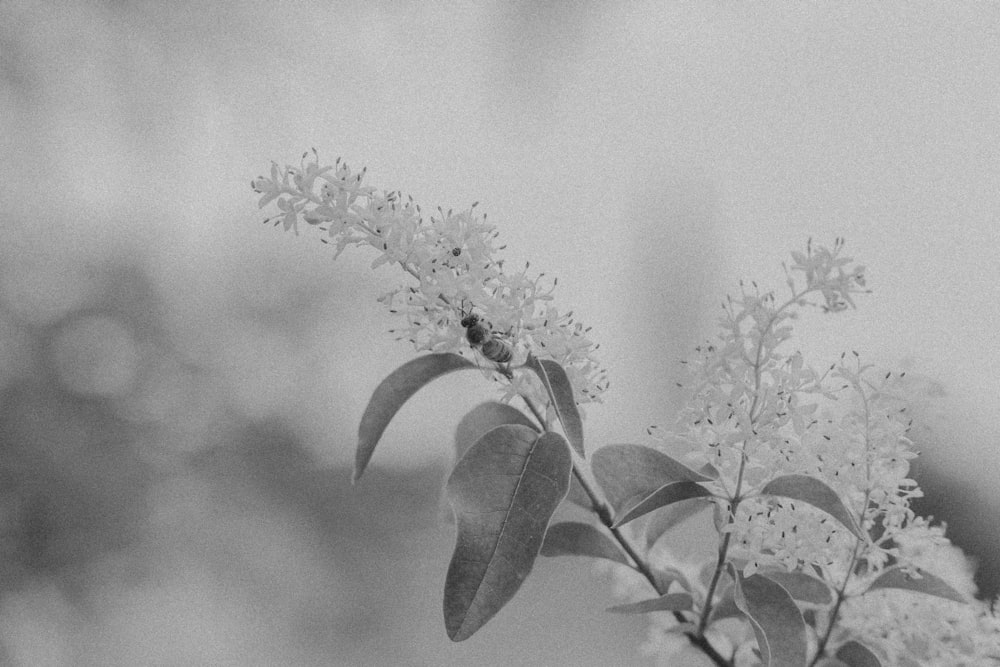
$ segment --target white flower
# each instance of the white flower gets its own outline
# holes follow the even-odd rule
[[[981,606],[966,606],[911,592],[881,592],[861,595],[888,564],[927,569],[971,596],[973,571],[944,537],[944,529],[915,516],[908,504],[922,493],[909,475],[909,461],[916,455],[907,436],[909,421],[899,374],[878,375],[855,355],[845,355],[822,374],[807,367],[800,353],[784,351],[797,307],[816,305],[828,313],[854,306],[851,295],[866,291],[862,267],[849,267],[850,259],[839,256],[844,243],[839,238],[832,249],[808,246],[805,253],[793,253],[794,264],[788,270],[789,299],[778,306],[772,292],[761,294],[755,284],[725,304],[719,337],[698,347],[696,358],[687,364],[692,395],[671,438],[689,444],[693,465],[710,463],[719,471],[716,528],[729,539],[727,559],[741,567],[745,576],[772,566],[821,575],[835,591],[845,587],[848,600],[836,622],[841,639],[858,638],[889,653],[891,664],[978,665],[999,653],[1000,623]],[[811,476],[827,484],[873,537],[863,542],[830,515],[801,501],[759,493],[775,477],[794,474]],[[822,294],[822,303],[810,304],[810,294]],[[939,574],[937,570],[950,561],[954,565]],[[804,278],[805,286],[797,286],[796,275]],[[654,558],[653,566],[671,566]]]
[[[426,219],[418,205],[398,192],[385,192],[362,184],[366,171],[356,172],[339,159],[333,166],[320,166],[316,152],[304,154],[300,167],[272,165],[270,177],[261,176],[251,182],[253,190],[261,194],[260,207],[274,202],[281,215],[268,219],[298,233],[298,218],[328,234],[322,240],[335,246],[337,256],[350,245],[368,245],[378,253],[371,266],[398,265],[414,279],[384,294],[378,299],[406,322],[393,330],[399,338],[410,341],[418,351],[469,353],[461,318],[474,312],[496,335],[513,348],[515,366],[530,354],[553,359],[565,367],[579,403],[597,401],[608,386],[605,374],[593,356],[597,346],[587,337],[588,329],[551,305],[555,282],[529,275],[526,269],[509,274],[498,256],[497,230],[475,211],[476,205],[461,211],[439,209]],[[535,376],[506,368],[500,374],[506,383],[504,397],[525,396],[544,406],[548,400]],[[498,369],[488,362],[485,366],[491,373]]]

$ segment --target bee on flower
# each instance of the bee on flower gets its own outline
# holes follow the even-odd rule
[[[461,325],[466,328],[466,337],[471,347],[480,351],[484,357],[495,363],[506,364],[510,362],[513,357],[513,351],[510,343],[502,339],[474,313],[470,313],[462,318]]]
[[[556,281],[528,275],[528,265],[514,274],[505,270],[496,228],[477,212],[477,202],[464,211],[438,208],[429,216],[410,198],[397,191],[383,191],[363,184],[367,170],[356,171],[339,158],[332,166],[321,166],[316,151],[304,154],[300,166],[272,167],[269,177],[261,176],[251,181],[251,188],[261,195],[259,206],[275,205],[280,213],[267,220],[297,233],[299,218],[326,235],[320,240],[336,247],[336,257],[349,246],[368,246],[378,253],[371,266],[397,265],[414,280],[380,296],[378,300],[406,322],[391,331],[400,339],[409,341],[417,351],[460,352],[467,344],[491,362],[510,366],[528,353],[553,359],[565,367],[579,403],[598,401],[607,387],[605,373],[593,356],[597,346],[586,336],[588,331],[569,314],[561,315],[550,304]],[[505,400],[535,385],[529,373],[502,373],[506,377]],[[477,312],[461,312],[458,319],[462,327],[455,327],[458,304],[475,303]],[[545,393],[539,389],[537,397],[544,403]]]

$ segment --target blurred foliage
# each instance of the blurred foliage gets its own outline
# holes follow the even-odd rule
[[[350,488],[348,470],[323,468],[290,427],[277,422],[254,424],[225,407],[230,390],[203,369],[185,360],[168,332],[154,287],[137,266],[112,263],[90,268],[88,298],[40,324],[8,310],[0,315],[13,339],[21,341],[16,375],[7,378],[0,400],[0,528],[4,535],[0,565],[0,623],[16,607],[24,620],[54,613],[48,606],[26,612],[23,605],[48,598],[60,611],[53,643],[62,648],[40,655],[33,636],[8,623],[0,632],[10,664],[136,664],[148,658],[161,664],[201,663],[223,648],[223,664],[329,662],[330,656],[363,656],[374,644],[387,645],[388,598],[372,595],[411,535],[436,522],[438,470],[420,471],[385,481],[393,491],[372,514],[362,512],[370,494]],[[228,622],[267,630],[252,638],[179,642],[186,624],[226,625],[196,605],[221,606],[237,619]],[[175,611],[190,618],[163,625],[153,613],[159,587],[170,597],[201,577],[212,585]],[[210,417],[192,421],[192,396]],[[110,631],[120,634],[103,643],[80,640]],[[131,606],[130,628],[114,621]]]
[[[997,528],[996,520],[995,501],[965,481],[959,480],[932,468],[920,468],[916,479],[925,493],[924,497],[915,500],[912,504],[914,511],[923,516],[932,516],[936,522],[947,523],[949,538],[976,562],[975,579],[981,599],[993,599],[1000,595],[1000,560],[996,557],[1000,550],[1000,532]]]
[[[374,465],[362,484],[351,486],[349,467],[325,465],[298,432],[305,422],[293,410],[253,420],[232,396],[248,390],[191,357],[183,341],[204,338],[199,320],[187,320],[179,332],[147,272],[131,262],[111,261],[90,265],[77,293],[39,317],[40,310],[10,308],[18,274],[8,272],[0,285],[4,375],[0,400],[0,531],[0,638],[4,665],[263,664],[499,664],[548,654],[548,663],[601,664],[621,651],[621,636],[635,652],[637,628],[601,616],[599,580],[547,592],[544,569],[520,605],[556,607],[538,617],[559,618],[570,595],[589,601],[593,614],[556,644],[545,626],[511,611],[505,620],[518,626],[456,649],[440,629],[440,588],[452,527],[440,523],[440,496],[445,470],[437,465],[394,472]],[[236,332],[256,315],[243,308],[222,330]],[[311,320],[291,306],[279,326]],[[515,649],[501,647],[515,631],[523,639]],[[232,375],[237,378],[253,372],[254,355],[246,355],[248,368]],[[354,442],[329,444],[349,450]],[[579,571],[559,576],[589,576]]]

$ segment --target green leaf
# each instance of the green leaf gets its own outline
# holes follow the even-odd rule
[[[463,417],[455,431],[455,460],[460,459],[471,446],[491,429],[508,424],[519,424],[538,431],[538,425],[528,416],[513,406],[495,401],[487,401],[476,406]],[[575,476],[570,478],[568,494],[566,500],[588,510],[593,509],[594,505]]]
[[[718,479],[720,472],[710,463],[704,463],[698,470],[699,473],[713,480]]]
[[[456,461],[480,438],[488,431],[497,426],[508,424],[523,425],[538,431],[538,425],[522,412],[511,405],[494,401],[488,401],[477,406],[464,416],[456,429],[455,441]],[[570,491],[565,499],[589,511],[593,508],[592,502],[574,475],[571,479]]]
[[[540,554],[547,557],[566,556],[584,556],[607,559],[630,566],[628,559],[619,547],[608,537],[593,525],[580,522],[562,522],[551,526],[545,536]]]
[[[894,567],[884,570],[868,588],[868,590],[883,589],[900,589],[923,593],[966,604],[967,598],[942,579],[925,571],[918,570],[919,578],[909,574],[900,567]]]
[[[657,583],[657,590],[663,591],[668,590],[671,585],[676,582],[686,590],[691,590],[691,585],[686,576],[681,572],[674,568],[663,566],[651,566],[650,569]]]
[[[573,390],[565,371],[557,362],[547,359],[539,359],[533,355],[529,355],[525,365],[537,374],[546,390],[554,407],[566,437],[575,450],[581,457],[585,457],[582,422],[573,393]]]
[[[528,417],[524,413],[510,405],[494,401],[487,401],[475,407],[464,416],[457,426],[455,436],[455,462],[459,460],[471,446],[490,430],[502,425],[515,424],[525,426],[538,432],[538,426]],[[442,519],[445,523],[454,523],[454,516],[450,508],[445,507],[446,503],[446,494],[442,493],[441,501],[443,506]],[[571,486],[570,496],[574,491]]]
[[[647,548],[652,548],[657,541],[668,531],[701,511],[709,508],[710,504],[697,498],[692,498],[693,502],[682,501],[662,508],[653,514],[646,527],[645,535]]]
[[[747,577],[730,565],[730,571],[735,581],[734,600],[738,608],[748,617],[755,632],[764,667],[801,667],[807,663],[807,644],[806,625],[798,608],[787,591],[777,583],[759,574]]]
[[[369,462],[376,446],[388,424],[405,402],[422,387],[434,379],[451,372],[464,369],[477,369],[476,364],[457,354],[444,353],[423,355],[399,367],[380,383],[371,397],[363,415],[359,428],[352,484],[360,478]]]
[[[459,460],[469,448],[487,432],[498,426],[507,425],[522,425],[539,432],[538,426],[525,414],[511,405],[494,401],[489,401],[476,406],[463,417],[456,428],[455,439],[455,461]]]
[[[634,603],[614,606],[605,610],[612,613],[633,614],[647,613],[658,611],[684,611],[692,609],[693,603],[692,595],[686,593],[670,593],[659,597]]]
[[[844,525],[860,540],[865,541],[867,537],[853,518],[851,513],[843,503],[835,491],[819,479],[805,475],[784,475],[771,480],[762,490],[763,494],[787,497],[807,503],[827,513]]]
[[[594,476],[616,513],[620,514],[644,500],[665,485],[685,481],[691,482],[710,481],[709,477],[691,469],[675,459],[657,450],[637,445],[621,444],[602,447],[593,454],[591,463]]]
[[[733,598],[735,587],[731,586],[719,595],[715,604],[712,608],[710,616],[710,622],[714,622],[725,618],[744,617],[745,615],[737,606]]]
[[[859,642],[851,640],[840,646],[836,653],[836,658],[849,667],[882,667],[882,663],[876,654]]]
[[[445,578],[444,617],[448,636],[454,641],[466,640],[488,621],[511,599],[531,570],[540,549],[551,516],[568,491],[573,459],[565,439],[557,433],[549,432],[539,435],[527,426],[507,425],[492,429],[467,451],[451,473],[446,489],[457,520],[457,543]]]
[[[790,594],[793,599],[803,602],[820,605],[830,604],[833,600],[832,594],[827,584],[821,580],[802,572],[790,572],[781,570],[779,571],[760,571],[761,575],[779,584]]]
[[[696,482],[682,481],[664,485],[645,498],[642,499],[630,507],[625,508],[620,516],[615,519],[613,527],[616,528],[647,513],[662,507],[681,501],[699,497],[711,496],[710,492]]]

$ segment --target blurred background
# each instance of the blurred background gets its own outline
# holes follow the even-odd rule
[[[639,441],[647,425],[671,423],[679,405],[678,361],[713,331],[720,301],[743,277],[780,289],[788,251],[843,236],[875,289],[853,312],[801,319],[798,345],[820,367],[850,349],[887,368],[908,370],[922,399],[915,415],[919,478],[930,492],[924,510],[948,521],[955,539],[982,560],[982,590],[996,593],[1000,462],[997,413],[1000,390],[1000,5],[989,3],[672,3],[126,2],[0,2],[0,645],[3,665],[644,665],[645,620],[607,615],[611,580],[585,560],[542,560],[515,600],[474,638],[454,645],[444,635],[440,598],[454,530],[441,519],[440,495],[454,426],[468,409],[493,395],[476,377],[448,377],[418,394],[391,425],[363,482],[349,486],[357,420],[378,381],[412,354],[385,331],[393,324],[373,299],[402,278],[359,251],[337,260],[320,242],[263,226],[249,180],[316,147],[322,160],[369,166],[369,184],[409,193],[426,207],[463,208],[476,201],[501,231],[509,258],[559,277],[559,305],[592,326],[613,384],[602,405],[588,409],[588,446]]]

